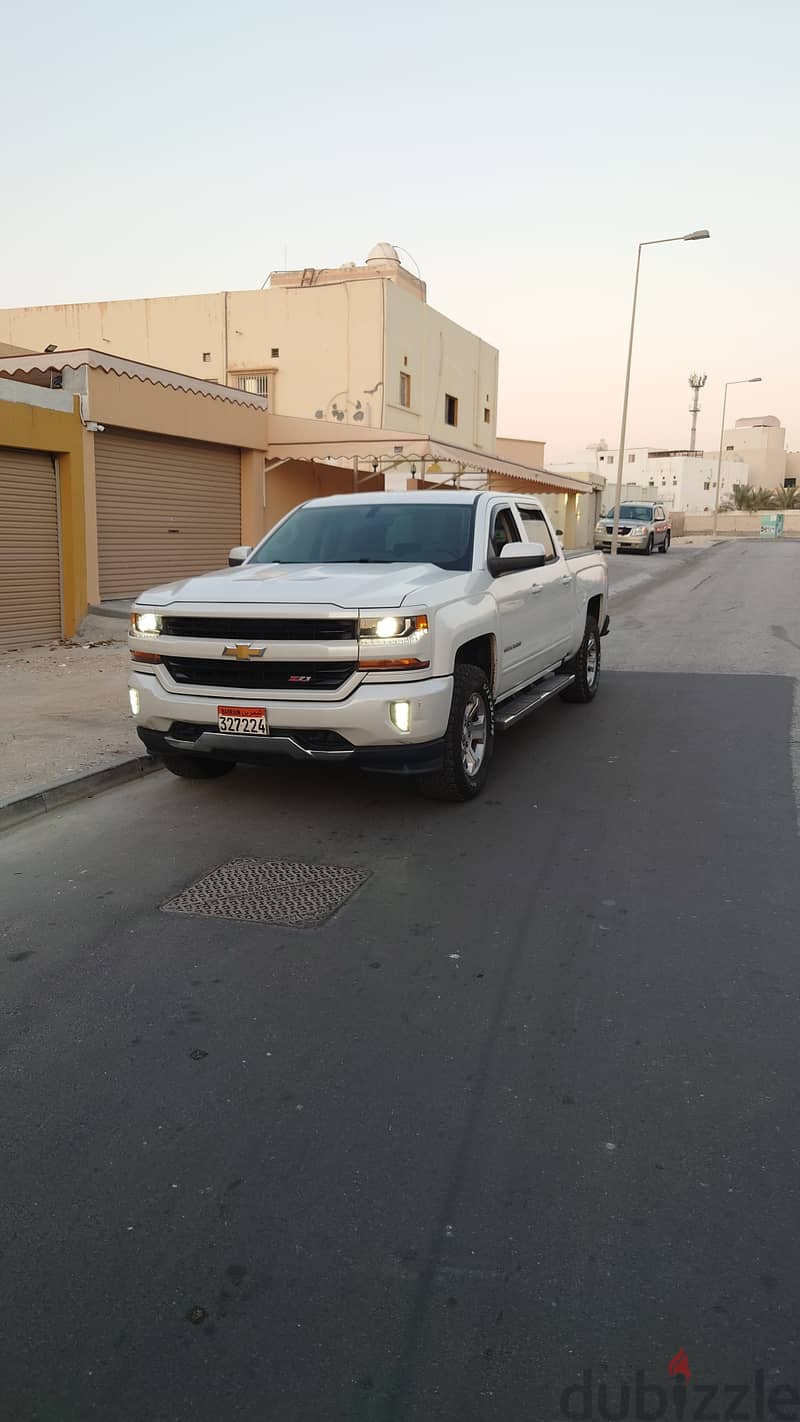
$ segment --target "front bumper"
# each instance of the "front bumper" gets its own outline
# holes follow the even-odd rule
[[[452,699],[452,677],[432,678],[424,681],[374,684],[363,681],[345,701],[277,700],[263,694],[173,694],[152,674],[132,670],[128,684],[139,693],[138,735],[151,754],[166,755],[179,753],[259,764],[277,756],[334,763],[349,763],[401,773],[418,773],[439,768]],[[225,734],[217,731],[217,707],[219,703],[265,707],[270,734],[262,737]],[[388,712],[391,701],[406,700],[411,703],[411,730],[407,733],[398,732]]]
[[[620,536],[618,542],[618,551],[624,551],[629,550],[642,552],[647,548],[650,534],[638,535]],[[595,535],[594,544],[595,551],[602,551],[607,553],[611,551],[612,540],[610,535],[599,536]]]
[[[164,756],[179,753],[251,764],[263,764],[271,759],[280,758],[356,765],[364,769],[404,775],[422,774],[438,770],[443,764],[444,740],[418,744],[354,747],[347,750],[322,750],[310,747],[291,735],[271,734],[263,738],[235,736],[205,731],[197,740],[185,741],[164,733],[137,727],[139,737],[151,755]]]

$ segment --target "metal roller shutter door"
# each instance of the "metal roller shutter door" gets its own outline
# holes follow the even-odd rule
[[[60,638],[62,631],[60,557],[57,477],[52,456],[36,452],[0,449],[0,651]]]
[[[95,446],[100,594],[102,599],[132,597],[157,584],[226,566],[229,549],[241,541],[240,450],[186,440],[107,430],[96,437]]]

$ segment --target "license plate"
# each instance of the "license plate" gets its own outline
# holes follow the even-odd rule
[[[262,707],[251,707],[218,705],[218,730],[223,733],[250,735],[268,735],[268,728],[266,710]]]

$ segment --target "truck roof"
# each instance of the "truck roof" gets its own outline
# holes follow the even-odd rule
[[[304,507],[323,505],[351,505],[355,503],[373,503],[377,500],[384,502],[401,504],[433,502],[437,502],[437,491],[434,487],[429,489],[404,492],[393,492],[375,491],[371,493],[345,493],[312,499],[305,502]],[[483,497],[498,497],[503,496],[492,490],[468,491],[442,488],[441,497],[448,502],[471,505]],[[513,497],[531,498],[530,494],[522,491]]]

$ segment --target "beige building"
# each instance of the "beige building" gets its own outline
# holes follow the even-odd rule
[[[0,310],[0,341],[32,351],[92,349],[265,397],[270,412],[343,424],[358,424],[431,437],[473,450],[495,453],[498,351],[427,304],[426,284],[403,267],[394,248],[384,242],[373,248],[364,265],[274,273],[264,290]]]
[[[741,462],[747,465],[747,475],[737,481],[753,486],[774,489],[783,485],[786,477],[787,453],[785,449],[786,431],[776,416],[767,416],[740,418],[732,429],[725,430],[723,437],[723,459]],[[705,450],[706,458],[718,458],[719,450]]]

